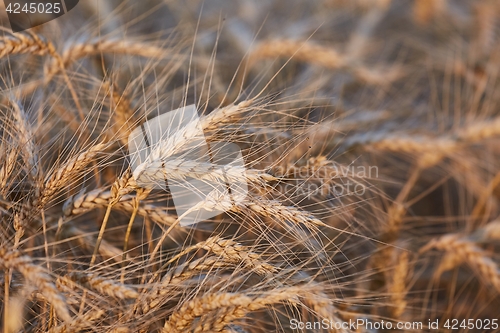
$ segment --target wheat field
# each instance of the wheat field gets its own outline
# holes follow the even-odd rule
[[[0,307],[2,332],[239,332],[499,332],[500,304],[500,2],[493,0],[282,0],[262,1],[82,0],[75,9],[55,20],[20,33],[11,33],[4,6],[0,10]],[[150,149],[146,159],[134,164],[130,136],[154,118],[195,103],[200,118],[196,125],[172,126]],[[194,183],[213,189],[181,214],[176,198],[200,190]],[[220,142],[231,142],[241,153],[243,165],[225,165]],[[233,201],[215,185],[226,182],[244,184],[245,193]],[[185,223],[188,214],[206,212],[210,217],[194,224]],[[214,154],[206,160],[205,143]]]

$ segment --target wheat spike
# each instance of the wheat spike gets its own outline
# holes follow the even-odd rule
[[[275,180],[275,178],[265,172],[259,170],[247,169],[242,166],[230,166],[232,165],[220,166],[215,164],[181,159],[161,159],[140,164],[134,171],[134,178],[142,187],[154,186],[162,179],[169,178],[179,180],[185,180],[189,177],[209,182],[214,182],[218,183],[226,181],[231,182],[248,182],[256,184],[264,184],[265,182]]]
[[[45,183],[38,204],[42,206],[49,201],[60,188],[67,185],[69,183],[83,171],[87,165],[93,161],[98,154],[103,152],[108,145],[103,143],[92,146],[83,152],[67,160],[58,168],[50,173],[45,179]]]
[[[55,48],[51,42],[46,40],[42,37],[38,35],[28,31],[17,33],[14,35],[7,35],[0,38],[0,59],[8,55],[23,54],[29,53],[36,55],[51,55],[55,54]]]
[[[142,303],[142,309],[143,313],[147,313],[153,308],[157,307],[163,300],[163,297],[168,296],[171,291],[170,287],[180,283],[198,274],[203,271],[208,271],[223,267],[229,267],[231,264],[216,256],[206,256],[204,257],[178,265],[168,271],[161,279],[157,287],[150,292]]]
[[[105,310],[97,310],[93,311],[89,311],[76,319],[70,324],[64,324],[51,328],[47,333],[67,333],[74,332],[78,330],[82,330],[93,327],[96,324],[92,323],[98,320],[105,314]]]
[[[500,292],[500,271],[497,265],[485,252],[470,241],[457,234],[449,234],[436,239],[431,240],[428,244],[421,248],[420,253],[423,253],[434,248],[452,254],[458,258],[461,258],[472,268],[479,278],[487,282],[498,291]]]
[[[245,316],[248,312],[260,310],[271,304],[287,302],[295,305],[299,303],[299,296],[304,295],[309,299],[311,290],[304,286],[295,286],[291,287],[282,287],[268,292],[264,292],[255,296],[238,293],[225,293],[207,294],[193,299],[183,304],[179,309],[175,311],[165,323],[163,332],[182,332],[191,326],[192,322],[196,317],[200,317],[213,311],[217,311],[217,316],[210,317],[214,321],[210,323],[206,323],[194,331],[199,332],[209,329],[216,331],[220,331],[234,320]]]
[[[134,299],[138,297],[138,292],[131,288],[125,285],[119,283],[110,279],[106,279],[92,274],[83,274],[74,272],[70,274],[66,277],[62,277],[60,283],[71,284],[76,282],[77,283],[88,288],[95,290],[101,294],[104,295],[110,296],[117,299]]]
[[[345,69],[350,71],[360,79],[368,83],[377,84],[384,84],[395,80],[401,76],[400,70],[395,68],[387,70],[383,74],[381,70],[376,70],[366,67],[361,64],[352,61],[347,57],[332,48],[326,47],[309,41],[281,40],[271,40],[262,42],[256,46],[249,56],[248,65],[251,68],[259,58],[267,58],[284,57],[325,67],[333,70],[340,69]]]
[[[184,255],[198,249],[202,249],[211,252],[224,258],[230,262],[233,261],[237,263],[242,263],[247,267],[259,274],[267,275],[272,274],[277,272],[277,268],[269,264],[262,262],[260,255],[249,251],[249,249],[239,244],[232,240],[220,238],[219,236],[213,236],[202,242],[196,244],[187,248],[169,260],[170,263],[174,262]]]
[[[4,249],[0,249],[0,267],[7,269],[14,269],[20,272],[28,282],[35,286],[54,308],[58,316],[64,321],[68,323],[72,322],[73,320],[67,307],[65,299],[58,291],[48,273],[41,267],[33,263],[30,257],[21,255],[21,253],[17,251],[12,251],[8,252]]]
[[[37,149],[34,142],[34,135],[30,124],[27,116],[21,104],[17,101],[12,101],[13,112],[15,120],[17,125],[16,127],[20,136],[20,141],[19,143],[22,148],[23,154],[22,154],[25,166],[28,170],[28,174],[34,179],[37,180],[38,176],[38,162]]]

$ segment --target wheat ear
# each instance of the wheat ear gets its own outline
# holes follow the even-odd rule
[[[97,208],[106,208],[112,198],[112,192],[107,188],[99,188],[94,190],[79,193],[68,198],[63,205],[63,212],[66,217],[75,216]],[[172,225],[177,219],[165,209],[161,207],[150,204],[141,204],[137,208],[137,215],[146,216],[156,223],[164,225]],[[120,200],[112,207],[130,213],[134,213],[135,206],[133,199],[130,195],[123,195]],[[147,190],[142,193],[147,196]]]
[[[67,323],[72,322],[72,318],[66,304],[65,298],[61,295],[47,272],[40,266],[33,263],[30,257],[21,255],[20,251],[12,251],[8,252],[4,249],[0,249],[0,266],[7,270],[14,269],[20,272],[28,282],[35,286],[53,307],[59,317]]]
[[[311,298],[310,290],[305,286],[295,286],[291,287],[284,287],[278,288],[272,291],[260,293],[255,296],[247,295],[240,293],[220,293],[206,294],[183,303],[178,310],[174,311],[170,317],[165,323],[164,328],[162,332],[183,332],[191,326],[195,318],[203,316],[213,311],[217,311],[217,316],[209,316],[209,321],[204,323],[201,327],[199,322],[194,332],[201,332],[209,330],[217,331],[221,331],[234,320],[245,316],[248,312],[260,310],[272,304],[286,302],[296,305],[299,305],[299,296],[304,296],[307,298]]]
[[[479,278],[485,281],[500,292],[500,271],[496,263],[492,259],[488,257],[486,253],[472,242],[457,234],[449,234],[436,239],[431,240],[429,243],[420,249],[420,253],[423,253],[433,248],[438,250],[445,251],[449,254],[455,256],[460,260],[464,260],[473,270],[475,274],[477,274]]]
[[[60,188],[69,184],[74,179],[79,177],[79,173],[85,169],[87,165],[94,161],[96,156],[107,148],[109,144],[101,143],[93,146],[79,154],[69,159],[58,168],[50,173],[46,178],[45,181],[38,204],[42,206],[52,199],[52,198]]]
[[[127,97],[126,91],[120,94],[117,85],[106,81],[104,81],[101,88],[108,93],[110,97],[110,108],[112,112],[111,121],[112,119],[111,130],[113,131],[114,137],[118,139],[124,146],[128,146],[128,138],[132,130],[132,126],[135,124],[134,113],[131,105],[131,101]]]
[[[175,286],[188,279],[198,274],[203,271],[210,271],[219,268],[226,268],[234,265],[234,263],[229,262],[229,263],[222,258],[215,256],[204,256],[204,257],[188,262],[183,263],[176,266],[171,269],[163,276],[158,284],[149,292],[141,303],[143,313],[146,313],[157,306],[165,300],[163,298],[171,293],[171,287]],[[150,279],[150,284],[158,276],[158,272]]]
[[[77,318],[70,324],[64,324],[51,328],[47,333],[69,333],[83,330],[89,328],[93,326],[93,322],[101,318],[106,312],[102,310],[93,310],[95,311],[90,311]]]
[[[20,136],[20,144],[22,148],[23,152],[22,156],[26,167],[28,168],[28,173],[31,177],[31,178],[36,180],[38,176],[38,162],[37,149],[34,142],[34,135],[26,113],[23,108],[19,101],[12,101],[13,113],[17,124],[16,128]]]
[[[170,259],[169,264],[177,260],[184,255],[195,250],[202,249],[206,250],[222,257],[231,262],[242,263],[247,267],[259,274],[266,275],[276,273],[277,269],[275,266],[262,262],[259,254],[251,252],[248,248],[230,239],[224,239],[218,236],[213,236],[202,242],[196,244],[185,249]]]
[[[5,197],[9,190],[10,184],[10,178],[16,164],[17,157],[19,153],[19,148],[14,145],[8,145],[11,147],[5,147],[3,144],[1,147],[1,152],[4,157],[0,169],[0,194]]]
[[[400,318],[406,308],[407,304],[406,300],[407,286],[407,282],[410,262],[409,261],[409,256],[408,252],[402,252],[400,255],[396,256],[396,265],[392,275],[392,279],[388,287],[390,295],[392,305],[391,310],[394,318]]]
[[[146,162],[139,165],[134,171],[134,177],[141,186],[146,187],[154,187],[160,179],[170,178],[168,179],[185,180],[189,177],[205,181],[220,183],[226,181],[259,184],[265,184],[266,182],[275,180],[276,178],[263,171],[252,169],[247,169],[242,166],[230,166],[232,165],[221,166],[216,164],[194,161],[183,159],[163,159]]]
[[[55,47],[51,42],[46,40],[42,37],[28,31],[17,33],[14,35],[7,35],[0,38],[0,58],[10,55],[21,54],[26,54],[28,53],[36,55],[53,55],[55,52]]]
[[[339,69],[344,69],[351,72],[360,79],[368,83],[375,84],[385,84],[398,79],[401,75],[401,71],[396,68],[391,69],[384,72],[374,70],[354,61],[330,47],[319,45],[310,41],[280,40],[261,41],[249,55],[248,67],[252,68],[257,60],[261,58],[270,58],[283,57],[299,61],[317,65],[334,70]]]
[[[253,100],[247,100],[239,103],[216,109],[206,116],[200,118],[199,123],[196,121],[192,121],[177,130],[171,135],[163,139],[157,144],[155,146],[144,163],[153,163],[164,160],[182,151],[186,147],[190,147],[192,143],[204,138],[204,133],[198,129],[207,130],[217,128],[222,124],[230,120],[238,114],[243,112],[252,104]],[[146,170],[148,166],[143,166],[142,169]]]
[[[117,299],[134,299],[138,297],[138,292],[131,288],[123,284],[114,281],[110,279],[106,279],[92,274],[85,274],[75,272],[59,279],[58,278],[58,283],[65,284],[72,287],[75,282],[87,288],[95,290],[101,294],[104,295],[110,296]]]

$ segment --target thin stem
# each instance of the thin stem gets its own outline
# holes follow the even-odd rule
[[[98,236],[94,249],[92,257],[90,263],[90,267],[92,267],[95,262],[97,254],[99,250],[100,245],[102,241],[103,235],[106,228],[107,222],[109,218],[111,210],[115,203],[116,202],[112,201],[108,204],[107,208]]]
[[[127,227],[124,243],[123,249],[122,260],[122,265],[121,282],[124,283],[125,268],[125,264],[126,254],[128,248],[128,244],[130,236],[133,223],[137,214],[138,209],[140,200],[137,197],[133,199],[133,206],[134,208]]]
[[[6,270],[5,269],[4,276],[4,304],[3,308],[4,308],[3,332],[5,333],[9,333],[9,331],[7,323],[9,316],[8,310],[9,306],[9,298],[10,278],[9,280],[10,273],[10,269]]]
[[[171,231],[179,224],[180,220],[181,219],[177,219],[167,230],[167,231],[163,233],[155,248],[151,254],[150,258],[149,259],[149,264],[151,264],[156,254],[160,249],[162,245],[162,244]]]

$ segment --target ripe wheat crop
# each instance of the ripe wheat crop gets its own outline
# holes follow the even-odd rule
[[[442,332],[448,320],[490,321],[489,327],[467,327],[468,331],[499,331],[491,322],[499,318],[500,298],[500,71],[500,7],[496,1],[392,0],[238,1],[82,0],[76,8],[52,21],[21,33],[11,33],[5,10],[0,9],[0,325],[3,333],[30,332],[376,332],[394,331],[398,322],[411,325],[398,331],[435,331],[428,323],[439,321]],[[137,160],[131,138],[138,128],[153,138],[151,120],[193,104],[197,107],[197,121],[172,123],[147,144],[146,155]],[[239,148],[241,164],[225,159],[226,142]],[[394,329],[347,325],[359,321],[394,324]],[[184,223],[197,212],[212,214],[198,223]],[[180,210],[179,202],[195,193],[200,199]]]

